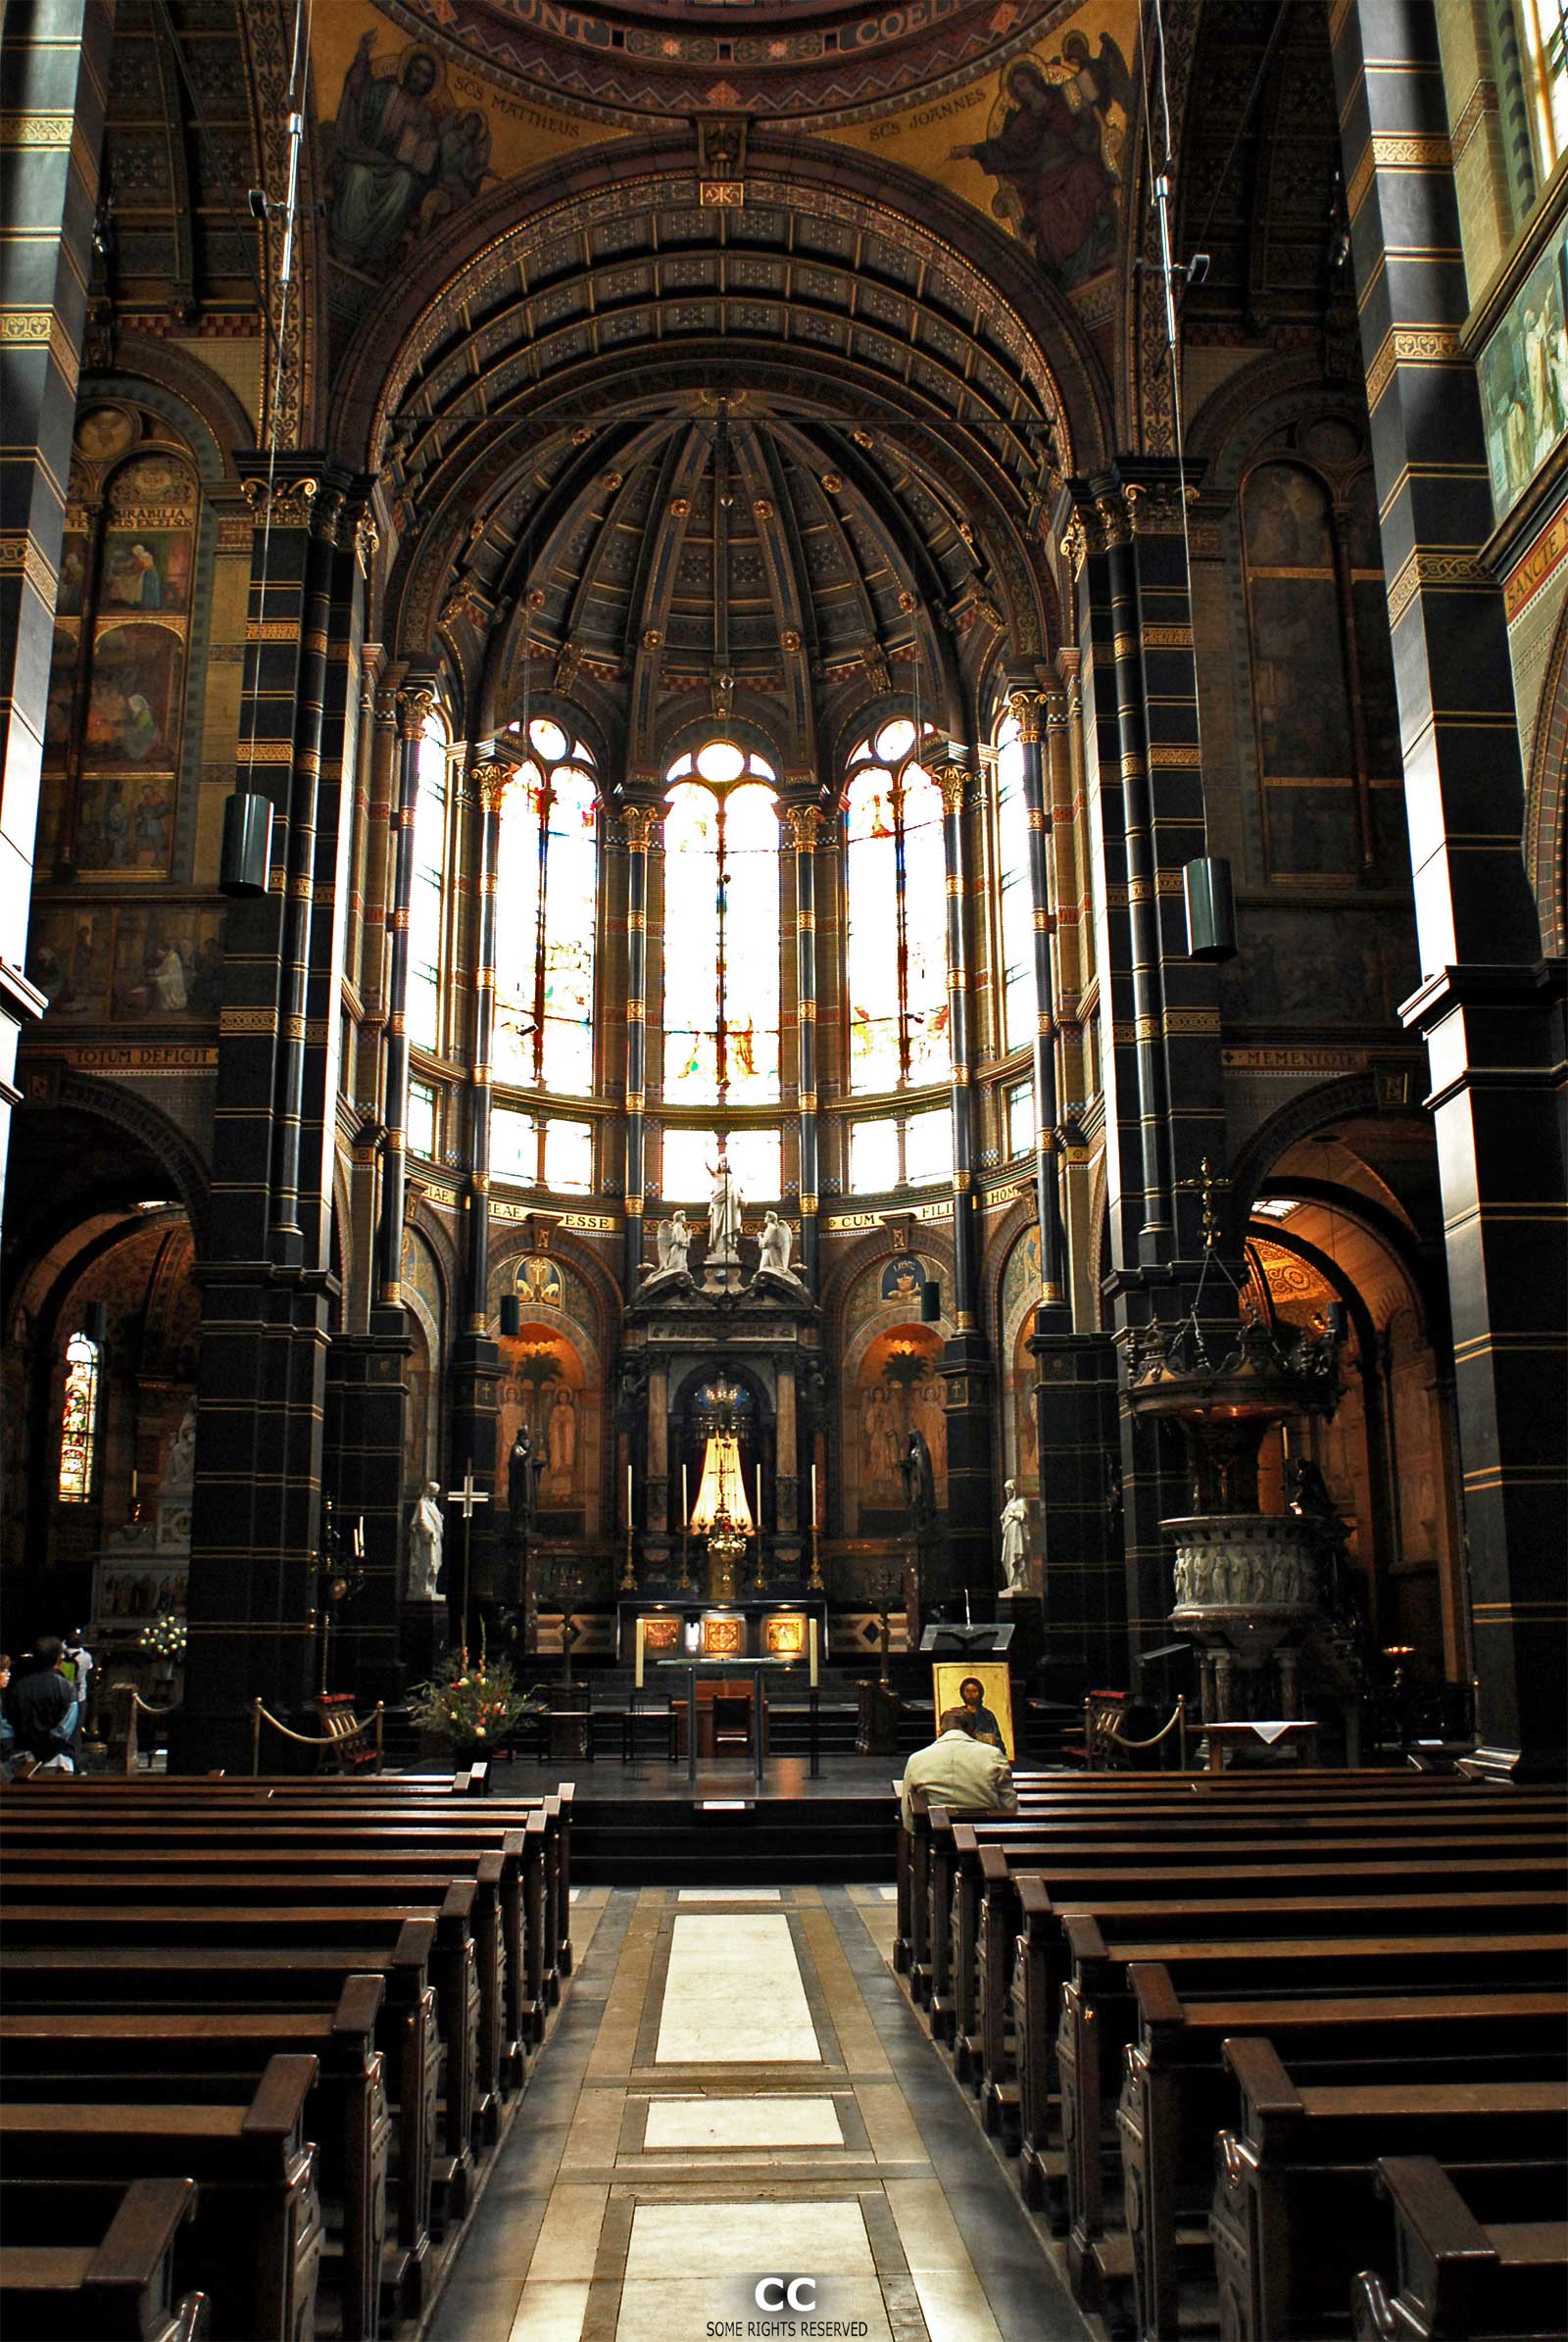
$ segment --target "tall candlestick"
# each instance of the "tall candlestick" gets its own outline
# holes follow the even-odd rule
[[[645,1622],[641,1619],[637,1620],[635,1630],[634,1675],[635,1689],[641,1690],[644,1686],[645,1649]]]
[[[688,1467],[684,1461],[681,1467],[681,1493],[682,1499],[681,1514],[683,1531],[689,1528],[690,1519],[688,1476]]]
[[[633,1525],[633,1465],[628,1461],[626,1476],[627,1513],[627,1527],[629,1532]]]
[[[819,1664],[818,1622],[814,1615],[808,1620],[809,1675],[809,1685],[813,1690],[818,1686]]]
[[[818,1488],[816,1463],[813,1461],[810,1468],[810,1525],[814,1531],[818,1525]]]

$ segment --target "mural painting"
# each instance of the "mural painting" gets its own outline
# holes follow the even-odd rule
[[[912,1432],[921,1433],[931,1455],[939,1509],[947,1502],[946,1386],[937,1368],[942,1341],[934,1328],[904,1322],[876,1336],[867,1347],[847,1405],[847,1451],[854,1461],[861,1528],[903,1526],[906,1488],[900,1467]]]
[[[113,914],[105,908],[85,909],[77,905],[52,904],[35,909],[29,931],[26,975],[48,998],[52,1014],[63,1017],[99,1018],[106,1016],[113,955]]]
[[[456,103],[447,87],[445,67],[430,49],[413,44],[392,55],[376,56],[377,30],[372,24],[363,32],[342,82],[335,118],[326,132],[328,180],[327,240],[333,259],[354,269],[379,272],[434,227],[477,197],[490,172],[492,135],[487,111]]]
[[[883,1304],[902,1304],[918,1307],[921,1298],[922,1286],[930,1274],[924,1262],[913,1254],[901,1254],[882,1268],[879,1290],[879,1298]]]
[[[560,1309],[564,1307],[564,1289],[561,1271],[556,1262],[542,1254],[534,1254],[517,1261],[514,1289],[523,1307],[538,1306]]]
[[[95,645],[83,749],[83,762],[97,766],[149,765],[171,762],[177,720],[177,693],[182,664],[182,645],[178,635],[165,626],[135,622],[103,628]]]
[[[1482,400],[1494,507],[1499,519],[1521,493],[1568,426],[1568,330],[1564,284],[1568,269],[1568,239],[1547,250],[1514,298],[1484,350],[1480,362]]]
[[[113,1011],[117,1017],[154,1022],[216,1019],[220,1008],[222,912],[181,904],[160,904],[156,907],[122,910],[117,915]]]
[[[582,1357],[575,1344],[557,1329],[524,1322],[517,1340],[501,1340],[503,1378],[498,1387],[498,1498],[505,1495],[507,1458],[519,1430],[525,1428],[534,1451],[546,1465],[539,1482],[538,1504],[541,1515],[579,1515],[585,1502],[590,1449],[596,1445],[598,1397],[590,1391]]]

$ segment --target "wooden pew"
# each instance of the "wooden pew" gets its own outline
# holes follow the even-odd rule
[[[1056,2047],[1060,2128],[1065,2157],[1069,2273],[1090,2299],[1103,2271],[1108,2092],[1120,2074],[1120,2052],[1132,2027],[1125,1975],[1134,1960],[1167,1963],[1179,1997],[1329,1998],[1513,1988],[1547,1989],[1559,1982],[1568,1934],[1546,1931],[1509,1935],[1489,1934],[1485,1912],[1446,1914],[1443,1932],[1336,1935],[1323,1931],[1227,1942],[1119,1939],[1108,1947],[1096,1918],[1068,1918],[1064,1925],[1074,1967],[1061,1995]],[[1115,2276],[1131,2276],[1130,2259],[1118,2255]],[[1472,1919],[1469,1930],[1455,1930],[1453,1917]]]
[[[1123,2171],[1122,2199],[1137,2342],[1176,2342],[1181,2298],[1197,2283],[1212,2283],[1212,2258],[1206,2224],[1215,2135],[1233,2112],[1234,2089],[1221,2056],[1225,2039],[1238,2034],[1264,2034],[1294,2070],[1314,2080],[1347,2079],[1357,2069],[1369,2078],[1401,2065],[1418,2066],[1433,2078],[1454,2078],[1461,2070],[1498,2080],[1561,2078],[1568,2064],[1568,1991],[1370,1996],[1333,2000],[1261,1998],[1179,1999],[1165,1964],[1135,1964],[1128,1972],[1139,2035],[1127,2050],[1117,2121]],[[1113,2255],[1102,2260],[1102,2281],[1111,2277]]]
[[[270,1948],[329,1944],[347,1954],[352,1971],[358,1952],[388,1952],[411,1924],[430,1928],[428,1965],[436,1995],[437,2027],[445,2049],[445,2147],[454,2169],[444,2181],[453,2194],[452,2217],[461,2218],[466,2207],[473,2124],[473,2075],[477,2053],[479,2001],[471,1927],[473,1881],[453,1881],[435,1918],[408,1905],[312,1905],[302,1908],[216,1906],[210,1886],[191,1908],[174,1901],[105,1905],[89,1902],[64,1911],[53,1902],[32,1905],[6,1901],[0,1910],[7,1954],[33,1946],[63,1944],[77,1952],[101,1945],[134,1949],[161,1945],[220,1948],[230,1944]]]
[[[248,2077],[253,2085],[274,2054],[315,2055],[318,2072],[311,2117],[320,2153],[319,2186],[342,2204],[342,2342],[372,2342],[377,2330],[386,2242],[390,2119],[375,2036],[386,1988],[380,1975],[349,1976],[334,2007],[232,2013],[214,2011],[0,2013],[0,2076],[9,2095],[61,2099],[111,2097],[127,2082],[157,2080],[171,2096],[184,2098]],[[396,2256],[386,2277],[395,2297],[402,2299],[407,2272]]]
[[[78,2103],[0,2105],[0,2146],[7,2168],[0,2193],[8,2233],[34,2233],[74,2192],[80,2197],[83,2216],[112,2189],[142,2177],[192,2177],[198,2190],[189,2232],[175,2246],[180,2282],[197,2282],[212,2300],[215,2342],[312,2342],[323,2232],[314,2171],[316,2150],[305,2135],[306,2105],[317,2072],[313,2057],[278,2056],[270,2060],[253,2095],[232,2104]]]
[[[1240,2090],[1241,2115],[1215,2141],[1215,2191],[1209,2219],[1220,2283],[1222,2329],[1237,2342],[1289,2342],[1346,2324],[1352,2278],[1377,2257],[1387,2228],[1375,2186],[1380,2158],[1432,2154],[1464,2188],[1469,2175],[1493,2166],[1497,2189],[1555,2173],[1559,2188],[1568,2166],[1568,2086],[1561,2081],[1440,2082],[1418,2079],[1396,2084],[1298,2085],[1267,2039],[1245,2037],[1227,2042],[1224,2057]]]
[[[79,2217],[79,2241],[40,2240],[0,2245],[0,2327],[9,2342],[210,2342],[210,2302],[199,2292],[175,2298],[172,2260],[179,2231],[194,2211],[196,2188],[188,2178],[134,2179],[125,2189],[106,2225],[73,2194],[67,2208]]]
[[[262,1872],[222,1854],[194,1872],[169,1868],[155,1855],[130,1863],[94,1860],[89,1871],[66,1875],[0,1864],[0,1922],[13,1902],[48,1901],[63,1913],[148,1905],[155,1896],[173,1908],[200,1910],[218,1900],[233,1908],[312,1909],[318,1903],[386,1906],[437,1915],[437,1966],[445,1957],[466,1968],[463,1934],[470,1936],[478,1999],[475,2056],[469,2059],[469,2026],[464,2031],[464,2078],[453,2095],[448,2147],[467,2113],[469,2142],[476,2126],[492,2141],[499,2128],[498,2097],[512,2078],[505,2052],[506,1959],[501,1897],[504,1862],[500,1853],[475,1857],[468,1878],[412,1876],[405,1872],[363,1874],[283,1865]]]
[[[1389,2266],[1398,2272],[1392,2288],[1377,2270],[1361,2271],[1353,2281],[1351,2312],[1355,2342],[1564,2342],[1568,2335],[1568,2224],[1564,2223],[1562,2174],[1550,2171],[1542,2185],[1515,2171],[1499,2174],[1484,2170],[1469,2172],[1462,2190],[1437,2161],[1427,2155],[1379,2159],[1377,2190],[1393,2207],[1396,2234]]]
[[[0,1983],[8,2012],[93,2014],[201,2010],[252,2018],[259,2012],[318,2007],[340,1995],[349,1977],[372,1972],[384,1988],[376,2034],[392,2088],[397,2159],[393,2181],[398,2242],[404,2254],[406,2298],[416,2308],[423,2297],[431,2240],[432,2173],[439,2069],[434,1991],[427,1978],[434,1922],[410,1921],[389,1950],[373,1958],[367,1950],[312,1946],[62,1946],[19,1947],[0,1941]]]
[[[335,1821],[327,1808],[299,1821],[271,1807],[222,1809],[222,1841],[238,1851],[284,1852],[343,1857],[352,1865],[374,1853],[395,1856],[405,1869],[422,1873],[445,1868],[451,1858],[508,1850],[513,1829],[503,1807],[466,1812],[451,1800],[426,1822],[402,1809],[391,1817],[377,1812]],[[548,2009],[559,1997],[561,1976],[569,1968],[569,1921],[563,1921],[569,1874],[566,1838],[546,1804],[521,1816],[520,1906],[504,1905],[504,1931],[511,1973],[520,1977],[511,2036],[542,2041]],[[130,1857],[150,1850],[172,1858],[183,1850],[193,1864],[205,1862],[214,1842],[214,1823],[197,1808],[176,1809],[172,1820],[157,1806],[99,1821],[86,1806],[72,1818],[70,1840],[74,1861],[88,1842],[96,1852]],[[40,1799],[36,1810],[9,1808],[5,1841],[13,1862],[31,1853],[50,1861],[60,1850],[60,1816]]]

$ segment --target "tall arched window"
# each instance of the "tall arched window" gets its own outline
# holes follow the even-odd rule
[[[666,775],[663,950],[663,1098],[667,1105],[769,1103],[780,1097],[780,845],[773,768],[730,741],[716,740],[674,762]]]
[[[592,753],[549,717],[535,717],[528,725],[527,756],[503,799],[498,877],[494,1071],[500,1082],[585,1097],[594,1089],[593,1003],[598,864],[598,797]]]
[[[95,1458],[100,1348],[84,1332],[76,1331],[67,1343],[58,1489],[61,1502],[85,1503],[91,1496]]]
[[[848,925],[847,967],[850,1013],[850,1088],[857,1093],[886,1092],[943,1081],[950,1073],[943,804],[939,786],[916,757],[914,723],[900,717],[852,753],[846,806]]]
[[[1023,755],[1016,720],[1008,715],[999,730],[995,789],[1001,972],[1001,1046],[1005,1052],[1020,1049],[1031,1041],[1039,1018],[1034,967],[1034,935],[1027,808],[1025,800]]]
[[[441,1046],[443,915],[448,849],[449,755],[445,727],[434,711],[425,722],[417,753],[417,781],[413,843],[414,873],[410,907],[406,1024],[410,1040],[433,1050]]]
[[[1395,847],[1402,815],[1401,767],[1381,553],[1370,474],[1361,459],[1361,442],[1346,423],[1328,418],[1309,426],[1306,442],[1315,464],[1272,458],[1252,470],[1243,490],[1243,519],[1256,736],[1268,875],[1327,883],[1356,878]]]

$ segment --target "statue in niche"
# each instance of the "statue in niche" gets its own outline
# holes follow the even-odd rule
[[[426,1483],[411,1519],[408,1541],[407,1598],[411,1601],[434,1602],[442,1599],[437,1586],[441,1571],[444,1523],[439,1501],[439,1484],[433,1480]]]
[[[709,1260],[732,1260],[736,1257],[741,1229],[743,1196],[731,1171],[726,1149],[721,1146],[716,1165],[708,1166],[712,1183],[710,1206]]]
[[[923,1435],[917,1431],[910,1431],[900,1465],[906,1506],[912,1527],[918,1535],[934,1527],[936,1517],[935,1480],[930,1452]]]
[[[1001,1557],[1004,1578],[1004,1591],[1012,1595],[1027,1592],[1027,1561],[1025,1549],[1027,1519],[1027,1502],[1018,1494],[1015,1482],[1009,1479],[1004,1484],[1004,1503],[1001,1514],[1002,1545]]]
[[[661,1221],[658,1230],[659,1266],[662,1273],[687,1271],[691,1233],[683,1209],[678,1208],[673,1215]]]
[[[532,1527],[534,1522],[538,1480],[545,1467],[545,1459],[536,1454],[525,1424],[519,1427],[509,1454],[508,1467],[508,1496],[511,1530],[514,1537],[520,1537]]]
[[[187,1405],[172,1441],[166,1465],[161,1493],[165,1496],[189,1495],[193,1483],[196,1429],[196,1403],[193,1398]]]

